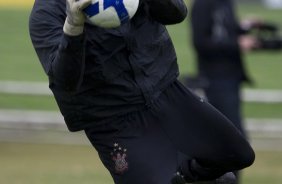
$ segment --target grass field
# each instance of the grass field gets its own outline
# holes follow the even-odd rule
[[[34,1],[35,0],[12,0],[14,1],[6,0],[0,0],[0,7],[6,7],[21,8],[26,8],[31,7]]]

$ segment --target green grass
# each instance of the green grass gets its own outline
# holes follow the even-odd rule
[[[0,20],[1,24],[0,35],[0,41],[1,39],[0,48],[1,52],[0,57],[0,69],[1,67],[0,78],[2,80],[6,80],[29,81],[43,81],[48,78],[45,76],[33,49],[29,36],[28,27],[28,22],[29,10],[13,9],[0,9]]]
[[[90,146],[60,145],[21,144],[13,143],[0,143],[0,161],[1,165],[0,170],[0,183],[7,184],[55,184],[59,183],[70,184],[113,184],[113,183],[109,174],[102,165],[99,160],[96,151]],[[271,152],[257,151],[255,164],[243,172],[242,184],[263,184],[267,183],[272,184],[281,184],[282,166],[282,152]]]
[[[3,109],[19,109],[43,110],[58,110],[58,109],[57,105],[53,96],[37,96],[23,95],[3,94],[0,93],[0,108]]]
[[[109,175],[99,161],[96,151],[89,146],[78,146],[56,145],[47,145],[25,144],[0,143],[0,149],[1,147],[0,156],[1,163],[0,174],[0,183],[7,184],[56,184],[60,183],[69,184],[88,184],[92,183],[103,184],[108,184],[112,183]]]
[[[254,163],[251,167],[246,169],[243,173],[243,177],[242,184],[267,184],[265,183],[272,184],[281,184],[282,168],[282,153],[280,152],[256,151],[256,159]]]
[[[278,103],[243,103],[242,105],[243,117],[250,118],[282,118],[282,104]]]
[[[250,73],[251,78],[254,80],[254,88],[265,89],[282,89],[282,81],[281,83],[282,75],[282,71],[281,73],[280,69],[282,66],[282,49],[281,52],[270,52],[272,51],[264,52],[258,52],[246,55],[246,65],[249,67],[247,68]]]

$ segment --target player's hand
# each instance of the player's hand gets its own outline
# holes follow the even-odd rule
[[[243,51],[248,51],[256,49],[260,47],[259,40],[258,42],[257,38],[254,37],[249,35],[242,35],[244,36],[240,36],[238,41],[239,43],[240,49]]]
[[[66,11],[67,17],[63,29],[65,34],[72,36],[76,36],[82,34],[84,26],[85,18],[85,16],[82,10],[91,4],[92,0],[66,0]]]

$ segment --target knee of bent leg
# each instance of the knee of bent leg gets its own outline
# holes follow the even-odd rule
[[[242,166],[247,167],[248,167],[252,165],[255,160],[255,153],[253,149],[251,147],[250,149],[246,151],[242,151],[244,152],[243,160],[242,158],[244,165]]]
[[[247,149],[238,150],[238,151],[235,155],[235,164],[234,164],[236,168],[237,169],[239,170],[250,166],[251,165],[252,165],[255,159],[255,154],[252,148],[250,147]]]

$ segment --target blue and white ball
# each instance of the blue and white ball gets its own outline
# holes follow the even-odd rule
[[[93,24],[99,27],[108,28],[115,28],[129,21],[135,14],[138,8],[139,2],[139,0],[92,0],[92,4],[85,8],[84,11],[88,20]]]

